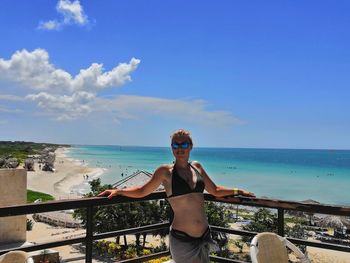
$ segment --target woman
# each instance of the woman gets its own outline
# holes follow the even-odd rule
[[[196,161],[189,162],[190,153],[193,146],[191,135],[187,130],[180,129],[171,134],[171,142],[172,152],[176,161],[172,164],[165,164],[157,168],[152,177],[147,183],[141,186],[122,189],[108,189],[97,196],[107,196],[110,198],[119,195],[135,198],[140,198],[148,195],[158,188],[161,183],[164,186],[168,200],[173,210],[174,214],[169,237],[170,250],[173,260],[178,263],[198,263],[209,262],[209,250],[212,243],[207,218],[204,207],[204,197],[203,193],[204,189],[213,196],[220,197],[236,195],[241,195],[251,197],[255,196],[253,193],[237,188],[232,189],[216,185],[209,177],[200,163]]]

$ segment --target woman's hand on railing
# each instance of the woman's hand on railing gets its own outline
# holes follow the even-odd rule
[[[241,189],[239,192],[239,196],[240,195],[248,197],[256,197],[254,193],[252,192],[251,192],[244,190]]]
[[[113,198],[113,197],[118,195],[118,189],[108,189],[102,192],[97,195],[98,197],[102,197],[106,196],[110,199]]]

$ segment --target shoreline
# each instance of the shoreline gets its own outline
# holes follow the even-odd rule
[[[55,150],[56,157],[54,165],[55,171],[53,172],[40,170],[38,162],[34,164],[34,171],[27,171],[27,189],[46,193],[52,195],[56,200],[81,198],[85,192],[89,189],[89,180],[100,177],[106,170],[102,168],[89,167],[78,160],[71,159],[66,155],[70,148],[62,147]]]

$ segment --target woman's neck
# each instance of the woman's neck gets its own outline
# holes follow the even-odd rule
[[[179,168],[186,168],[190,165],[189,164],[188,160],[175,160],[175,161],[174,165]]]

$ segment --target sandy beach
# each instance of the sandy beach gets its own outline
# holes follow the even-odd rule
[[[43,171],[39,168],[39,164],[35,163],[34,167],[35,171],[28,171],[27,176],[27,188],[31,190],[47,193],[55,197],[56,200],[65,199],[72,199],[81,197],[81,194],[76,186],[78,186],[103,173],[103,168],[91,168],[86,166],[81,162],[67,158],[66,153],[69,149],[65,148],[59,148],[54,152],[56,153],[55,168],[55,172]],[[87,174],[89,179],[85,179]]]
[[[78,192],[79,188],[78,186],[88,181],[86,175],[93,179],[98,174],[102,174],[103,170],[100,168],[91,168],[84,165],[77,160],[72,160],[66,156],[67,148],[58,148],[55,152],[56,156],[55,163],[55,172],[43,171],[39,168],[39,164],[35,162],[34,171],[27,171],[27,189],[28,189],[45,193],[52,195],[56,200],[67,199],[74,199],[82,197],[81,193]],[[68,238],[84,236],[85,230],[59,227],[55,227],[41,222],[34,222],[32,231],[27,231],[27,241],[34,243],[41,243],[60,240],[64,240]],[[52,248],[58,251],[60,256],[65,260],[71,260],[74,262],[85,262],[85,255],[83,254],[72,246],[64,246],[62,247]],[[28,219],[32,219],[32,215],[28,215]]]

